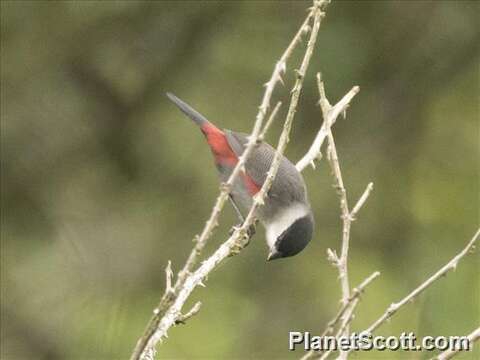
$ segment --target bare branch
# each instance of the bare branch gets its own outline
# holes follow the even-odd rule
[[[372,323],[365,331],[372,334],[376,329],[390,318],[402,307],[413,300],[435,282],[450,271],[455,270],[459,262],[474,246],[480,235],[480,227],[464,249],[439,270],[411,292],[405,297],[399,301],[390,305],[382,316]]]
[[[279,101],[273,110],[259,137],[259,140],[262,141],[264,140],[266,133],[269,129],[275,118],[280,107],[281,107],[282,103],[283,102]]]
[[[441,353],[432,359],[439,360],[445,360],[450,359],[459,354],[461,350],[457,349],[450,349],[452,350],[447,350]],[[480,338],[480,326],[467,336],[470,346],[471,347],[472,346],[474,342],[478,341]]]
[[[348,331],[348,327],[354,318],[354,311],[360,299],[359,297],[360,293],[357,288],[356,296],[352,296],[349,298],[350,306],[348,306],[348,301],[346,305],[344,313],[337,318],[342,320],[340,327],[335,336],[338,338]],[[359,286],[365,286],[378,276],[381,274],[379,272],[375,272]],[[332,351],[332,349],[328,349],[326,352],[321,355],[320,359],[326,359]],[[340,352],[339,358],[347,358],[347,352]]]
[[[165,270],[166,274],[166,292],[171,292],[173,291],[172,282],[173,272],[171,266],[171,261],[169,260],[167,264],[167,266]]]
[[[329,144],[328,157],[329,163],[335,178],[337,191],[338,191],[343,223],[342,236],[342,246],[337,268],[338,268],[342,291],[342,303],[346,304],[350,295],[347,263],[348,259],[349,243],[351,222],[347,197],[339,164],[338,156],[336,150],[334,138],[330,130],[329,129],[328,138]]]
[[[357,287],[352,290],[352,294],[347,303],[342,305],[335,317],[328,322],[327,326],[322,333],[320,337],[326,336],[333,332],[335,328],[342,318],[348,308],[351,306],[354,308],[353,303],[356,299],[359,299],[361,295],[364,291],[367,286],[380,275],[380,272],[376,271],[367,278]],[[314,351],[310,351],[303,356],[300,360],[306,360],[312,358],[318,354]]]
[[[351,305],[350,310],[351,311],[346,312],[340,327],[335,336],[337,338],[339,337],[347,331],[347,328],[353,319],[354,315],[353,311],[357,304],[359,300],[360,299],[356,298]],[[325,360],[330,354],[333,350],[332,349],[328,349],[318,358],[321,360]]]
[[[354,220],[355,220],[356,215],[358,212],[362,207],[368,198],[370,194],[373,189],[373,184],[374,183],[370,182],[362,195],[357,202],[350,214],[351,219]]]
[[[201,234],[196,240],[196,244],[178,277],[174,289],[174,295],[167,300],[165,293],[155,314],[137,345],[131,359],[144,359],[152,354],[157,343],[163,338],[167,336],[167,331],[177,320],[184,304],[192,292],[207,276],[221,262],[226,258],[239,252],[249,242],[248,229],[254,222],[256,209],[264,204],[265,197],[277,173],[281,157],[289,140],[289,136],[305,74],[312,56],[321,20],[324,15],[322,8],[328,4],[328,0],[315,1],[306,20],[277,64],[270,80],[266,85],[266,90],[247,146],[226,184],[223,185],[214,207],[212,213]],[[287,59],[299,41],[302,34],[306,32],[309,22],[312,17],[314,18],[306,51],[291,94],[290,105],[274,158],[266,179],[261,189],[254,198],[253,204],[241,227],[235,229],[232,235],[208,259],[203,262],[197,270],[191,271],[212,232],[217,225],[218,217],[228,196],[235,177],[239,172],[257,142],[275,84],[281,79],[281,73],[285,71]]]
[[[320,104],[323,114],[328,114],[324,119],[321,127],[308,151],[305,155],[296,165],[297,170],[302,171],[310,164],[315,169],[315,160],[321,158],[321,147],[331,128],[334,124],[339,114],[343,113],[350,103],[354,96],[358,93],[360,89],[358,86],[354,86],[333,108],[328,101],[325,94],[324,84],[321,79],[321,74],[317,73],[317,79],[320,96]]]
[[[212,210],[212,212],[196,242],[196,245],[190,254],[184,267],[180,272],[177,281],[176,287],[181,285],[185,280],[185,278],[197,262],[197,260],[213,231],[218,225],[218,218],[228,197],[235,180],[244,166],[258,140],[264,119],[270,106],[271,98],[274,90],[277,83],[281,81],[281,76],[286,70],[286,63],[293,51],[300,42],[302,35],[308,32],[308,24],[314,13],[315,8],[312,8],[306,18],[289,45],[276,64],[270,79],[265,85],[266,89],[256,117],[253,129],[249,137],[249,141],[243,153],[240,157],[227,182],[220,187],[220,193]]]
[[[175,324],[185,324],[186,320],[195,315],[199,312],[201,305],[202,305],[201,302],[197,302],[187,313],[182,315],[182,314],[178,316],[175,322]]]
[[[354,219],[354,215],[358,212],[365,202],[373,188],[373,184],[370,183],[354,208],[354,211],[350,212],[348,204],[347,193],[345,188],[340,166],[334,138],[331,129],[337,118],[341,113],[345,114],[346,109],[353,98],[359,91],[359,87],[355,86],[336,104],[332,107],[326,96],[325,88],[319,72],[317,78],[318,89],[320,98],[319,103],[322,111],[323,123],[312,145],[306,155],[297,163],[296,167],[300,171],[310,164],[315,168],[314,160],[321,157],[321,147],[326,137],[328,141],[327,157],[331,170],[335,180],[335,184],[339,197],[342,222],[342,241],[340,257],[333,251],[329,249],[327,251],[329,260],[337,267],[341,284],[342,296],[341,301],[345,309],[342,314],[342,324],[340,328],[339,336],[344,333],[348,335],[349,331],[349,324],[353,318],[353,311],[359,299],[355,299],[349,307],[350,292],[350,288],[348,276],[348,258],[351,224]],[[341,351],[340,357],[345,360],[347,353]],[[329,354],[324,354],[325,358]]]

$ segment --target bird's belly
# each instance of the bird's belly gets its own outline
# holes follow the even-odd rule
[[[235,202],[243,211],[245,216],[250,209],[253,203],[253,197],[259,189],[259,186],[254,192],[251,181],[245,173],[242,171],[237,177],[232,187],[231,193]],[[279,198],[273,196],[265,198],[265,204],[257,209],[256,215],[260,221],[266,225],[277,215],[275,209],[279,209],[283,207]],[[219,172],[221,182],[227,182],[233,170],[231,167],[217,164],[217,168]]]
[[[252,192],[252,183],[248,181],[247,175],[242,171],[236,178],[232,187],[231,193],[234,200],[237,205],[243,210],[245,214],[249,211],[253,203]],[[220,165],[222,164],[216,164],[221,182],[227,182],[233,170],[230,166]]]
[[[236,204],[246,212],[252,207],[253,199],[248,187],[248,185],[245,180],[245,174],[241,173],[236,179],[232,187],[231,193]],[[220,177],[222,182],[227,182],[231,172],[231,170],[226,177],[223,173]]]

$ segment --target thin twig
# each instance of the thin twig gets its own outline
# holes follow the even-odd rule
[[[320,104],[322,109],[322,113],[328,113],[328,117],[324,119],[323,123],[312,144],[308,151],[302,159],[297,162],[296,166],[297,170],[302,171],[310,164],[315,169],[315,160],[321,158],[321,147],[330,129],[334,125],[339,114],[343,113],[349,105],[354,96],[359,92],[360,88],[355,86],[332,108],[325,95],[325,92],[320,73],[317,73],[317,80],[319,84],[320,98]]]
[[[308,24],[315,10],[312,9],[299,29],[289,45],[276,64],[270,79],[265,85],[265,92],[255,120],[254,126],[250,135],[248,143],[243,153],[239,158],[237,163],[226,183],[221,185],[220,193],[212,210],[212,212],[202,232],[196,241],[196,245],[190,254],[184,267],[180,272],[177,282],[179,286],[184,282],[185,278],[194,266],[199,256],[212,232],[218,226],[218,218],[229,196],[230,190],[233,185],[236,178],[245,164],[253,149],[257,144],[258,139],[265,117],[270,106],[271,98],[277,82],[282,82],[281,74],[286,72],[286,63],[296,46],[300,43],[302,35],[308,33]]]
[[[277,62],[269,81],[265,85],[266,89],[250,135],[248,144],[226,183],[221,186],[219,195],[216,200],[209,218],[206,223],[200,235],[194,238],[195,244],[183,268],[178,274],[176,283],[173,287],[173,291],[165,292],[160,301],[146,327],[143,334],[138,341],[131,357],[131,360],[136,360],[140,359],[146,348],[148,343],[153,335],[157,330],[161,320],[169,306],[173,303],[180,289],[196,264],[200,255],[206,244],[208,239],[218,224],[218,218],[229,196],[230,190],[236,178],[240,172],[254,147],[257,143],[264,119],[270,104],[273,92],[277,83],[282,81],[281,76],[286,70],[286,63],[295,48],[301,41],[301,37],[309,31],[309,23],[317,8],[325,6],[329,1],[323,1],[312,8],[309,13],[285,51]]]
[[[335,336],[337,338],[338,338],[347,331],[347,328],[353,319],[354,315],[353,311],[357,304],[359,300],[360,299],[356,298],[351,305],[351,311],[346,312],[340,327]],[[323,353],[321,355],[318,360],[323,360],[327,359],[327,358],[333,350],[332,348],[328,349]]]
[[[176,324],[185,324],[186,320],[187,320],[198,313],[202,304],[201,302],[197,302],[187,313],[179,315],[176,320],[175,323]]]
[[[431,359],[440,360],[446,360],[450,359],[459,354],[460,354],[460,349],[456,348],[457,349],[450,349],[443,352]],[[480,338],[480,326],[467,336],[468,342],[469,340],[470,350],[474,342],[478,341]]]
[[[349,287],[347,263],[348,257],[350,232],[351,222],[347,197],[339,164],[334,138],[329,130],[328,139],[329,144],[328,157],[329,163],[336,182],[336,187],[338,192],[343,223],[342,234],[342,239],[341,254],[338,263],[339,274],[342,290],[342,303],[345,304],[350,296],[350,289]]]
[[[281,157],[286,147],[303,83],[304,76],[310,61],[323,14],[322,9],[329,1],[315,1],[307,18],[291,44],[276,66],[271,80],[266,86],[267,88],[248,144],[236,167],[242,166],[248,156],[248,152],[257,142],[259,134],[275,83],[280,79],[281,72],[285,70],[285,62],[296,44],[312,16],[314,20],[306,51],[292,91],[290,105],[274,158],[266,179],[261,189],[254,198],[253,204],[242,226],[236,229],[230,237],[194,272],[190,272],[204,244],[199,249],[199,244],[210,235],[211,230],[216,226],[218,215],[224,203],[223,197],[227,198],[229,189],[222,190],[217,201],[211,216],[198,240],[196,245],[184,268],[179,275],[175,287],[176,295],[162,313],[162,317],[157,317],[158,321],[153,321],[153,327],[148,327],[146,332],[139,341],[131,359],[141,359],[150,355],[158,342],[167,335],[168,329],[175,324],[185,302],[193,291],[219,263],[229,256],[238,253],[248,242],[248,228],[253,224],[256,209],[264,204],[265,197],[277,173]],[[233,173],[226,185],[230,187],[229,183],[235,173]]]
[[[171,292],[173,291],[172,282],[173,272],[171,266],[171,261],[169,260],[167,264],[167,266],[165,270],[166,276],[166,292]]]
[[[321,157],[321,146],[326,137],[328,141],[327,158],[335,180],[335,186],[339,195],[342,223],[342,239],[340,257],[333,251],[328,248],[328,258],[338,269],[342,293],[341,303],[347,307],[342,315],[342,321],[341,330],[339,336],[344,334],[348,335],[349,331],[349,324],[353,317],[353,311],[358,300],[354,300],[351,306],[346,306],[350,298],[350,289],[348,273],[348,257],[350,237],[350,230],[352,221],[369,196],[373,187],[372,183],[369,184],[355,206],[354,211],[350,212],[348,204],[347,193],[344,184],[335,143],[331,128],[340,114],[345,114],[346,109],[353,98],[359,91],[359,87],[355,86],[336,104],[332,107],[326,96],[325,88],[319,72],[317,78],[318,89],[320,98],[319,103],[322,111],[323,123],[312,145],[306,155],[297,163],[296,167],[300,170],[305,168],[310,163],[314,168],[314,160]],[[347,353],[342,351],[340,354],[341,359],[346,359]]]
[[[350,213],[351,220],[355,220],[356,216],[356,215],[363,206],[365,203],[370,194],[373,189],[373,184],[371,181],[367,186],[364,192],[355,205],[353,209]]]
[[[380,325],[384,323],[390,318],[402,307],[408,303],[413,301],[415,298],[429,287],[436,281],[447,274],[450,270],[455,270],[459,261],[473,249],[476,242],[480,236],[480,230],[479,228],[473,237],[464,249],[433,275],[397,303],[392,303],[381,317],[374,322],[370,327],[360,333],[368,333],[372,334]],[[353,317],[353,310],[359,298],[356,298],[350,307],[349,311],[345,311],[346,315],[340,329],[337,333],[336,337],[341,336],[344,332],[351,321]],[[438,355],[435,359],[448,359],[454,356],[458,353],[459,349],[452,349]],[[480,328],[474,331],[468,336],[471,343],[477,340],[480,336]],[[319,359],[326,359],[331,352],[331,350],[327,350]],[[340,353],[340,358],[343,353],[345,358],[352,350],[348,350]]]
[[[376,271],[367,278],[357,287],[352,290],[352,294],[348,300],[346,304],[343,305],[337,314],[334,319],[333,319],[327,324],[327,328],[324,330],[325,336],[332,332],[339,321],[354,300],[360,297],[366,287],[367,286],[380,275],[380,272]]]
[[[279,101],[271,113],[259,137],[259,140],[262,141],[264,140],[266,134],[274,120],[280,107],[281,107],[282,103],[283,102]]]
[[[353,301],[359,298],[364,291],[367,286],[380,275],[380,272],[376,271],[367,278],[359,285],[352,290],[352,294],[348,300],[346,304],[343,304],[337,313],[334,318],[329,321],[326,327],[319,337],[323,337],[322,338],[332,333],[337,325],[338,324],[348,308],[352,305]],[[306,360],[312,358],[318,354],[312,350],[305,354],[300,360]]]
[[[450,271],[455,270],[459,262],[467,253],[474,248],[475,243],[480,236],[480,227],[473,237],[468,243],[466,247],[433,275],[412,291],[405,297],[399,301],[390,305],[385,312],[366,329],[365,332],[372,333],[390,318],[402,307],[408,303],[413,301],[415,298],[429,287],[435,282]]]

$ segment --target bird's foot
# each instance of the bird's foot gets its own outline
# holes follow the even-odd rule
[[[229,231],[229,236],[232,236],[234,232],[240,229],[242,225],[243,224],[238,224],[233,226],[232,226]]]
[[[244,247],[243,245],[237,242],[231,247],[229,255],[229,257],[234,256],[240,253],[241,251]]]
[[[256,218],[255,217],[253,224],[251,224],[247,231],[247,234],[250,236],[248,237],[253,237],[256,233],[256,228],[258,224],[259,220]]]
[[[255,221],[255,223],[249,226],[248,230],[247,228],[247,234],[249,239],[255,235],[256,233],[256,222],[258,221]]]
[[[249,226],[246,231],[247,238],[247,246],[251,237],[253,237],[256,233],[256,228],[258,221],[259,220],[255,220],[254,223]],[[243,225],[243,223],[233,226],[229,231],[229,236],[232,236],[234,232],[241,229]]]
[[[247,228],[247,229],[238,240],[235,244],[233,244],[230,250],[230,255],[228,256],[232,256],[236,255],[243,249],[249,245],[251,237],[255,236],[256,230],[256,225],[258,222],[258,220],[254,220],[256,221]],[[233,226],[230,230],[230,237],[235,231],[239,230],[242,231],[242,224],[238,224],[240,225]]]

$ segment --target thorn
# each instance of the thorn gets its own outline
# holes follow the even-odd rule
[[[295,69],[294,71],[298,79],[302,79],[304,76],[304,75],[299,69]]]
[[[167,266],[165,270],[166,276],[166,293],[173,292],[172,282],[173,272],[171,266],[171,262],[172,261],[168,260]]]
[[[254,201],[255,201],[260,205],[264,205],[265,203],[265,202],[261,195],[259,195],[260,193],[260,192],[256,194],[258,195],[255,195]]]
[[[185,324],[186,320],[195,315],[199,312],[201,305],[202,305],[201,302],[197,302],[187,313],[183,314],[179,313],[176,320],[175,321],[175,325],[181,324]]]
[[[328,248],[327,251],[327,257],[328,261],[330,261],[334,266],[338,266],[339,264],[339,260],[337,255],[335,251]]]
[[[231,187],[228,183],[224,182],[223,181],[220,185],[220,190],[223,192],[228,192],[230,191],[230,187]]]

